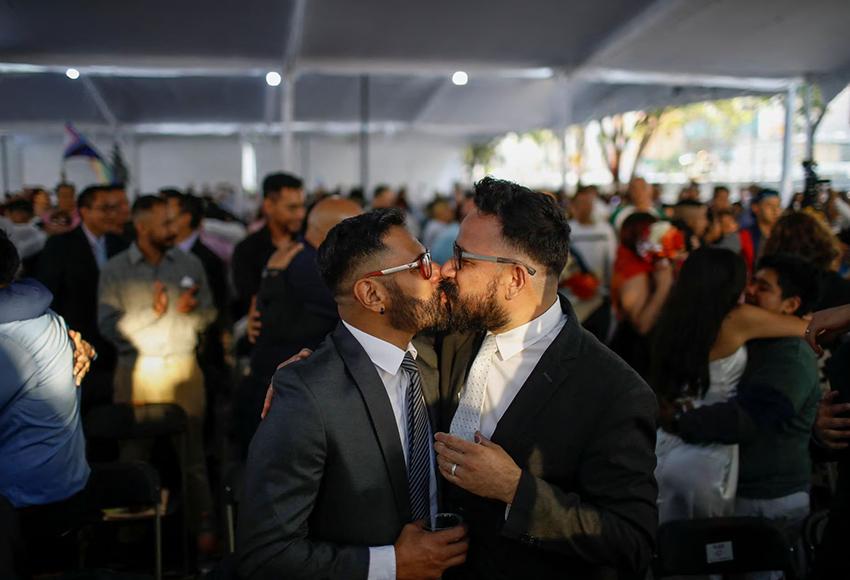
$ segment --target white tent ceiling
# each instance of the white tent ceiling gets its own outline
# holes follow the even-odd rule
[[[850,3],[846,0],[702,0],[534,0],[494,2],[490,0],[431,0],[423,3],[393,0],[227,0],[50,2],[43,0],[7,0],[0,4],[0,73],[0,129],[55,127],[58,122],[113,126],[128,132],[280,131],[283,88],[265,85],[267,70],[285,71],[294,82],[294,129],[301,131],[357,131],[361,117],[361,78],[369,77],[369,117],[373,130],[412,130],[473,136],[544,127],[556,127],[619,111],[757,92],[776,93],[795,80],[808,79],[819,81],[829,98],[850,80]],[[457,88],[449,79],[452,70],[469,71],[470,84]],[[73,82],[63,74],[70,65],[82,71],[82,78]]]

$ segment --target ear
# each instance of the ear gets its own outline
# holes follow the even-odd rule
[[[520,265],[512,265],[509,271],[510,277],[505,292],[505,299],[510,300],[515,299],[523,291],[527,285],[531,283],[530,276],[525,268]]]
[[[783,314],[792,315],[798,310],[801,304],[801,300],[798,296],[794,296],[783,300],[781,304],[781,311]]]
[[[384,286],[379,282],[373,278],[363,278],[356,281],[354,285],[353,292],[354,298],[363,308],[379,314],[388,307],[388,294]]]

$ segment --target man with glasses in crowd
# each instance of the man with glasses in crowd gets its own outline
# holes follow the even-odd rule
[[[443,510],[457,512],[469,525],[470,549],[465,567],[447,571],[445,578],[580,578],[641,577],[650,563],[657,524],[657,486],[654,478],[656,401],[652,391],[633,370],[580,326],[568,302],[557,294],[557,281],[569,254],[569,227],[562,211],[551,198],[509,182],[486,178],[475,185],[475,207],[463,221],[452,259],[441,268],[452,333],[444,338],[440,349],[438,410],[441,431],[435,435],[438,469],[448,485],[443,486]],[[274,403],[270,413],[286,405]]]
[[[110,343],[101,336],[97,324],[97,294],[100,271],[109,259],[127,248],[128,242],[112,232],[116,229],[118,213],[120,209],[113,200],[109,190],[102,186],[87,187],[76,200],[82,223],[72,231],[51,237],[47,242],[39,260],[36,277],[53,293],[52,309],[64,318],[70,327],[79,331],[94,347],[98,354],[83,388],[83,412],[94,405],[111,402],[111,383],[116,360],[115,350]]]
[[[550,198],[510,182],[485,178],[475,186],[475,208],[462,222],[453,260],[442,268],[452,330],[467,333],[447,336],[443,342],[440,365],[442,432],[435,435],[438,467],[448,484],[444,489],[445,509],[459,513],[469,525],[470,549],[466,565],[447,574],[445,578],[577,578],[638,577],[649,566],[657,523],[655,468],[655,395],[632,369],[581,327],[569,303],[557,293],[557,281],[569,254],[569,226],[561,209]]]
[[[423,362],[410,341],[418,332],[444,324],[445,314],[439,289],[440,267],[431,263],[430,254],[406,231],[403,213],[396,209],[379,209],[345,220],[331,230],[318,252],[318,265],[324,281],[333,294],[342,321],[310,358],[290,365],[274,374],[274,386],[277,402],[261,424],[251,444],[246,471],[245,498],[240,508],[239,542],[240,574],[246,578],[338,578],[352,579],[437,578],[447,569],[464,561],[467,547],[463,525],[429,533],[424,526],[437,512],[437,486],[432,435],[436,430],[436,369]]]

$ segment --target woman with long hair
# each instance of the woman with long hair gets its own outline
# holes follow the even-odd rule
[[[653,338],[650,381],[657,394],[661,411],[657,447],[658,465],[656,471],[659,487],[659,516],[661,521],[722,516],[732,514],[737,483],[738,445],[691,445],[665,430],[678,414],[692,408],[726,401],[733,396],[747,363],[746,342],[753,339],[792,336],[804,337],[807,323],[799,317],[776,314],[743,302],[746,279],[746,267],[742,258],[730,250],[708,247],[693,251],[684,263],[660,315]]]
[[[648,336],[655,324],[673,282],[672,268],[668,260],[653,261],[642,256],[638,247],[647,240],[652,224],[659,220],[648,213],[633,213],[626,218],[621,228],[620,240],[614,265],[611,284],[611,300],[618,324],[610,346],[618,355],[643,377],[647,377],[650,350]]]

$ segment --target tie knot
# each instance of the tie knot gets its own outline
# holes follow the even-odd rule
[[[420,372],[411,353],[409,351],[405,353],[403,360],[401,364],[401,368],[408,373],[412,374]]]
[[[482,356],[488,358],[492,357],[498,350],[498,346],[495,334],[487,334],[479,350],[479,356]]]

